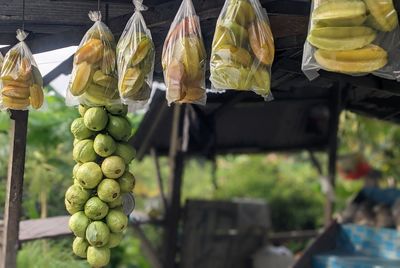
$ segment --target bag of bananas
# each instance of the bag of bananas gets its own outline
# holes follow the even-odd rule
[[[116,65],[116,56],[115,52],[116,46],[113,34],[105,24],[101,22],[101,13],[98,11],[91,11],[88,16],[94,23],[92,27],[85,34],[75,54],[74,58],[72,74],[67,93],[66,103],[69,105],[83,104],[89,106],[102,106],[121,103],[118,88],[118,83]]]
[[[27,110],[30,106],[35,109],[39,109],[43,104],[44,100],[43,87],[43,80],[36,63],[30,50],[24,41],[28,34],[22,30],[17,30],[17,38],[20,42],[9,50],[5,56],[2,65],[0,56],[0,65],[1,69],[0,76],[0,85],[1,97],[0,95],[1,108],[5,109],[22,110]]]
[[[304,51],[302,69],[306,76],[311,80],[317,77],[319,69],[353,75],[362,75],[372,73],[378,76],[389,79],[398,79],[398,64],[400,60],[398,44],[400,41],[398,31],[398,16],[392,0],[319,0],[313,2],[311,18],[308,36]]]
[[[199,18],[196,14],[193,4],[191,0],[183,0],[183,1],[171,26],[163,47],[162,58],[162,63],[164,74],[164,78],[167,89],[167,96],[168,104],[174,103],[183,103],[206,104],[205,74],[206,62],[206,53],[202,36],[201,31]]]
[[[274,42],[269,23],[268,16],[258,0],[226,0],[225,4],[218,19],[212,46],[210,69],[211,74],[210,79],[214,89],[219,90],[231,89],[247,91],[251,90],[266,98],[271,96],[270,83],[271,66],[274,59]]]
[[[143,0],[134,0],[135,12],[128,22],[117,45],[118,90],[123,103],[129,105],[135,109],[140,109],[147,103],[150,97],[152,88],[155,54],[155,50],[150,31],[147,27],[141,12],[142,11],[148,9],[141,4]]]

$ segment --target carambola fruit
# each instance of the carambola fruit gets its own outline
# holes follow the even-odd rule
[[[324,1],[313,11],[312,18],[314,22],[327,26],[354,26],[361,25],[365,21],[365,17],[367,13],[367,9],[366,6],[362,0],[328,0]]]
[[[218,22],[215,32],[212,47],[216,48],[223,45],[231,45],[239,47],[243,47],[247,44],[249,36],[248,32],[245,28],[238,24],[232,21],[223,21],[219,23]]]
[[[138,43],[136,48],[134,48],[134,52],[130,61],[130,66],[134,67],[136,65],[142,62],[146,57],[150,51],[153,47],[153,44],[151,40],[148,36],[143,35],[139,41],[138,39]]]
[[[356,26],[352,27],[330,27],[316,28],[312,29],[308,38],[308,41],[314,46],[321,49],[335,51],[356,49],[364,47],[374,41],[376,37],[376,32],[371,28],[364,26]]]
[[[254,54],[260,62],[266,65],[271,65],[274,59],[275,48],[274,45],[274,41],[270,26],[266,21],[254,21],[250,26],[248,30],[249,34],[249,39],[250,45]]]
[[[364,0],[365,3],[370,14],[367,19],[367,23],[378,30],[382,31],[387,32],[393,31],[398,25],[398,17],[397,12],[394,7],[392,0]]]
[[[125,98],[135,94],[139,91],[142,86],[144,82],[145,77],[143,71],[138,68],[128,68],[124,74],[121,86],[121,96]]]
[[[96,83],[96,84],[106,88],[116,89],[118,85],[116,84],[118,83],[117,79],[112,76],[104,74],[101,70],[98,70],[94,73],[93,78],[93,82]]]
[[[87,63],[88,62],[84,62],[80,63],[75,66],[74,74],[72,82],[70,89],[70,91],[72,95],[77,96],[82,95],[87,87],[90,83],[92,78],[92,65]]]
[[[30,95],[29,88],[25,87],[17,87],[13,86],[7,85],[3,87],[2,91],[2,95],[11,98],[24,99],[28,99]]]
[[[79,49],[78,50],[75,55],[75,64],[79,64],[86,61],[87,63],[92,64],[96,63],[101,60],[103,56],[104,46],[102,41],[98,39],[92,38],[91,38]]]
[[[244,67],[248,67],[250,66],[252,62],[252,58],[249,52],[246,50],[242,48],[229,45],[223,45],[214,50],[213,56],[215,56],[215,63],[217,60],[221,60],[225,63],[236,63],[241,65]]]
[[[28,99],[24,99],[12,98],[3,95],[2,98],[2,105],[7,108],[12,109],[18,110],[25,109],[30,105],[30,100]]]
[[[44,99],[44,94],[42,89],[39,85],[35,84],[32,84],[29,89],[30,93],[30,101],[31,105],[34,109],[38,109],[43,105]]]
[[[265,68],[260,66],[254,73],[253,76],[253,83],[252,87],[255,91],[258,94],[262,96],[268,96],[270,93],[270,81],[271,83],[269,71]]]
[[[251,4],[246,0],[231,0],[228,5],[227,10],[225,15],[225,19],[228,20],[234,21],[239,24],[245,27],[255,19],[255,12]]]
[[[380,47],[375,45],[370,45],[360,49],[344,51],[329,51],[320,49],[315,52],[315,58],[318,64],[322,66],[323,68],[331,71],[351,74],[354,73],[369,73],[377,70],[383,67],[387,64],[388,60],[388,56],[386,51]]]
[[[250,69],[236,64],[220,64],[211,69],[211,80],[214,85],[218,88],[225,88],[237,90],[247,90],[251,87],[250,81],[251,83],[250,76]]]

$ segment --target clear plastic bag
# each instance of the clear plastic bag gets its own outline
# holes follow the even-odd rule
[[[141,4],[143,0],[134,0],[135,8],[135,12],[128,22],[123,32],[117,45],[118,90],[123,103],[128,105],[137,109],[143,108],[150,98],[152,89],[155,53],[155,49],[150,30],[148,30],[141,12],[147,8]]]
[[[311,80],[319,76],[318,71],[323,70],[358,76],[370,73],[388,79],[399,79],[400,43],[398,16],[393,4],[392,0],[317,0],[313,2],[308,37],[304,49],[302,68],[305,75]]]
[[[164,77],[167,90],[167,96],[168,104],[174,103],[191,103],[204,105],[206,102],[205,75],[206,65],[206,53],[202,36],[201,31],[199,18],[196,14],[193,4],[191,0],[183,0],[183,1],[171,26],[164,44],[162,56],[162,64],[164,72]]]
[[[101,22],[101,13],[98,11],[91,11],[88,16],[95,23],[85,34],[75,54],[73,68],[71,78],[67,92],[66,101],[67,105],[75,105],[82,104],[90,106],[101,106],[121,103],[118,88],[118,83],[116,65],[116,56],[115,52],[116,46],[113,34],[105,24]]]
[[[1,82],[1,93],[0,100],[2,109],[26,110],[30,107],[38,109],[42,106],[44,101],[43,84],[43,80],[37,65],[30,50],[24,41],[28,34],[22,30],[17,30],[17,38],[20,42],[10,49],[5,56],[1,70],[0,78]]]
[[[270,89],[271,71],[271,66],[273,62],[275,50],[274,45],[274,41],[269,22],[267,12],[262,7],[259,0],[226,0],[224,6],[218,19],[212,46],[210,69],[211,74],[210,79],[214,88],[218,91],[228,89],[247,91],[251,90],[266,98],[272,97]]]

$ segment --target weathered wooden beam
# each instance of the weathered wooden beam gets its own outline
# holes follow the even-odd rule
[[[136,225],[132,225],[132,227],[135,233],[140,240],[141,242],[141,246],[143,250],[143,252],[146,256],[151,265],[151,267],[158,268],[163,268],[162,263],[155,249],[150,241],[145,234],[140,226]]]
[[[25,164],[26,142],[28,118],[28,111],[20,111],[10,110],[11,116],[11,128],[10,132],[11,138],[11,143],[9,155],[6,202],[5,204],[2,255],[0,262],[1,268],[16,268],[16,263],[17,252],[19,245],[19,222],[21,214],[21,207],[23,188],[23,184]]]
[[[161,171],[160,163],[159,162],[159,158],[157,154],[157,152],[155,148],[152,148],[151,151],[151,155],[152,155],[155,166],[156,172],[157,182],[159,190],[163,205],[164,211],[164,213],[167,209],[167,200],[165,194],[162,176]]]

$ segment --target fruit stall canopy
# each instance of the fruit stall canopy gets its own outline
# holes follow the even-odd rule
[[[266,118],[275,118],[283,121],[287,119],[285,112],[290,109],[294,111],[301,105],[303,114],[315,106],[312,100],[322,98],[330,104],[333,100],[328,88],[341,88],[341,107],[365,115],[400,123],[400,113],[398,108],[400,101],[400,83],[371,76],[359,77],[354,77],[332,73],[322,72],[322,76],[312,82],[308,81],[301,71],[301,62],[304,44],[307,33],[311,0],[259,0],[268,11],[277,50],[276,57],[272,70],[272,90],[277,99],[275,103],[264,104],[263,100],[249,94],[248,98],[240,99],[241,104],[254,107],[254,111],[249,110],[249,115],[260,117],[261,113]],[[89,10],[97,10],[97,0],[26,0],[25,29],[30,33],[27,42],[34,54],[72,46],[78,45],[85,31],[90,27],[91,23],[87,15]],[[156,48],[155,80],[163,81],[160,55],[164,41],[172,21],[182,0],[145,0],[144,4],[148,6],[149,10],[142,13],[152,33]],[[15,30],[21,26],[22,8],[22,1],[2,1],[0,12],[0,45],[12,45],[16,43]],[[133,12],[132,0],[102,0],[101,5],[103,20],[107,23],[114,34],[118,38]],[[201,25],[206,48],[209,55],[216,22],[225,0],[193,0],[194,4],[201,21]],[[46,85],[61,75],[67,75],[71,73],[72,67],[72,56],[47,74],[44,78]],[[216,103],[228,102],[240,93],[229,93],[225,96],[214,96],[209,93],[209,106],[195,109],[208,110]],[[300,96],[296,101],[289,100],[292,94]],[[298,124],[307,122],[291,121],[287,124]],[[394,1],[398,11],[400,7],[400,1]],[[4,53],[10,47],[1,47],[0,51]],[[233,117],[231,122],[236,123],[237,119]],[[248,116],[241,111],[244,119]],[[266,110],[258,110],[261,105]],[[287,131],[294,136],[295,131]],[[271,126],[269,133],[275,129]],[[249,98],[253,101],[245,102]],[[264,114],[271,112],[275,114]]]

